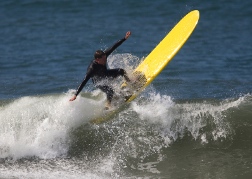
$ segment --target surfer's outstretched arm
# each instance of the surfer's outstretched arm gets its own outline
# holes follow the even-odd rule
[[[128,31],[125,36],[125,37],[116,42],[113,46],[105,50],[104,53],[106,54],[106,58],[107,57],[118,47],[126,40],[130,37],[131,33],[132,32]]]
[[[87,82],[90,78],[91,77],[86,75],[84,79],[78,88],[75,94],[69,101],[74,101],[77,97],[77,96],[86,84]]]
[[[88,68],[86,75],[83,80],[81,84],[79,86],[75,94],[74,95],[69,101],[74,101],[77,97],[78,93],[79,94],[86,84],[91,77],[93,73],[93,71],[94,71],[92,67],[92,62],[91,64]]]

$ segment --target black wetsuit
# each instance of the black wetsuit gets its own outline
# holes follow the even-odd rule
[[[110,84],[105,84],[103,80],[106,79],[111,78],[115,78],[119,76],[123,76],[127,78],[125,70],[123,69],[117,68],[119,69],[107,69],[107,66],[105,65],[98,64],[94,59],[89,66],[87,70],[87,72],[82,82],[78,88],[75,94],[76,96],[79,94],[90,78],[92,78],[92,80],[95,86],[105,92],[107,96],[107,99],[110,103],[112,99],[114,94],[114,91]],[[127,39],[123,38],[117,42],[111,47],[104,51],[106,58],[119,46]]]

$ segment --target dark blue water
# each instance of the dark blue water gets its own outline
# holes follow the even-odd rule
[[[169,0],[147,1],[102,1],[98,0],[78,1],[62,1],[10,0],[0,2],[0,80],[1,84],[0,97],[0,178],[173,178],[248,178],[252,177],[251,142],[252,99],[251,95],[252,83],[251,73],[252,63],[251,19],[252,13],[252,2],[248,1],[179,1]],[[162,39],[183,16],[195,9],[200,10],[200,20],[194,32],[179,52],[164,70],[142,94],[109,122],[96,126],[87,122],[103,109],[105,97],[100,91],[94,89],[92,83],[88,83],[75,102],[68,101],[83,78],[96,49],[105,49],[124,36],[129,29],[132,33],[131,37],[118,48],[109,59],[108,63],[111,68],[122,67],[127,69],[137,65]]]

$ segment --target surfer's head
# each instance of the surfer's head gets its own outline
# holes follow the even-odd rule
[[[100,59],[101,58],[106,54],[101,50],[97,50],[94,55],[95,60],[96,59]]]
[[[94,55],[95,60],[98,64],[105,65],[107,61],[106,54],[101,50],[97,50]]]

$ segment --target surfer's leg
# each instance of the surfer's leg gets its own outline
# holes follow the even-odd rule
[[[114,91],[111,87],[107,86],[99,86],[97,87],[101,90],[106,94],[107,98],[107,102],[105,107],[106,109],[111,107],[111,103],[114,93]]]

